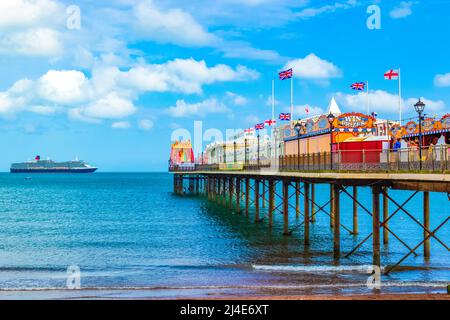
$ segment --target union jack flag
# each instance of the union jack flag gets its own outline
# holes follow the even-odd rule
[[[354,90],[363,91],[365,89],[366,83],[364,82],[355,82],[357,83],[353,83],[350,87]]]
[[[264,123],[259,123],[261,124],[256,124],[255,127],[256,130],[259,130],[264,129]]]
[[[291,67],[290,69],[283,71],[279,72],[279,78],[280,80],[284,80],[287,79],[292,78],[293,74],[293,71]]]
[[[284,121],[289,121],[291,118],[291,114],[289,113],[280,113],[279,116],[279,120]]]
[[[272,119],[268,120],[264,120],[266,121],[264,123],[269,126],[272,126],[276,124],[276,120]]]

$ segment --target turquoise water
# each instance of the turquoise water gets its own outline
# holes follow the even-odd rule
[[[172,193],[172,175],[165,173],[99,173],[82,175],[50,174],[27,175],[2,173],[0,179],[0,298],[19,297],[49,298],[72,297],[165,297],[308,294],[345,294],[374,292],[366,286],[367,275],[365,266],[371,263],[371,240],[361,247],[355,255],[335,261],[332,254],[333,247],[329,219],[324,213],[318,213],[316,222],[311,227],[311,245],[306,249],[303,244],[303,229],[292,212],[290,224],[295,229],[291,237],[282,236],[282,214],[276,213],[274,229],[269,230],[266,220],[254,224],[252,211],[249,218],[216,205],[201,197],[177,196]],[[450,253],[433,238],[431,242],[431,260],[424,261],[422,246],[417,250],[418,256],[411,256],[401,265],[409,267],[382,277],[382,292],[444,292],[446,284],[450,282]],[[391,220],[390,228],[412,248],[421,241],[422,230],[401,211]],[[371,217],[360,208],[360,235],[354,237],[341,229],[341,251],[346,254],[371,231]],[[431,224],[432,230],[450,214],[450,203],[446,194],[431,193]],[[383,247],[382,265],[396,263],[408,250],[391,235],[389,245]],[[81,271],[81,290],[66,289],[67,266],[78,266]],[[341,218],[346,227],[351,227],[351,202],[347,196],[341,195]],[[422,222],[421,204],[423,195],[419,194],[405,208]],[[328,185],[317,185],[316,198],[319,204],[326,202],[329,194]],[[450,245],[450,222],[436,234],[445,244]],[[369,189],[360,189],[360,201],[370,206],[371,200]],[[396,200],[403,201],[411,192],[391,191]]]

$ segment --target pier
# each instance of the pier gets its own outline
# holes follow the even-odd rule
[[[391,236],[396,239],[405,247],[405,254],[399,261],[385,268],[384,273],[389,274],[411,255],[423,255],[425,260],[431,257],[430,240],[434,239],[436,244],[443,246],[450,254],[450,248],[438,235],[445,235],[444,227],[450,218],[450,214],[446,215],[445,220],[437,222],[437,227],[430,229],[430,219],[434,219],[430,211],[430,192],[447,193],[450,202],[450,176],[447,170],[426,172],[390,170],[372,170],[367,172],[355,169],[352,171],[330,170],[329,163],[325,170],[318,170],[319,162],[310,161],[309,167],[296,167],[299,159],[289,160],[280,156],[279,166],[275,169],[266,164],[242,166],[241,168],[227,169],[222,165],[205,165],[197,164],[192,168],[171,167],[174,184],[174,193],[180,195],[198,195],[245,216],[249,217],[251,208],[254,215],[250,221],[257,223],[262,222],[261,207],[267,207],[267,214],[264,218],[269,229],[273,227],[275,213],[283,215],[283,234],[288,237],[293,235],[294,231],[303,228],[303,240],[305,247],[311,243],[311,224],[316,223],[316,215],[326,215],[332,231],[333,256],[336,261],[350,257],[358,251],[364,243],[372,242],[372,265],[382,266],[380,251],[381,244],[388,245]],[[423,235],[419,243],[409,244],[398,236],[396,231],[389,227],[389,221],[400,213],[419,226]],[[359,217],[362,213],[369,215],[372,221],[371,232],[363,237],[361,241],[348,252],[342,252],[340,243],[343,236],[354,236],[359,234]],[[421,197],[423,218],[421,222],[410,212],[405,207],[412,199]],[[315,189],[318,184],[329,185],[329,195],[324,204],[317,201]],[[358,193],[361,188],[370,188],[372,197],[371,203],[364,203],[358,199]],[[406,201],[399,201],[390,195],[390,190],[402,190],[408,194]],[[343,197],[349,197],[352,202],[351,212],[342,212],[340,203]],[[342,214],[352,214],[352,226],[347,226],[341,222]],[[294,215],[299,218],[299,223],[294,226],[289,225],[289,215]],[[442,209],[449,212],[449,202],[442,204]],[[299,209],[303,201],[303,210]],[[441,164],[447,168],[447,163]]]

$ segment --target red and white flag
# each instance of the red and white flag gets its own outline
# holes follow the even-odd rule
[[[306,114],[308,115],[309,113],[309,106],[306,106],[305,109]]]
[[[387,80],[398,80],[399,78],[399,70],[391,69],[392,70],[388,70],[384,75],[384,78]]]
[[[269,126],[272,126],[276,124],[276,120],[271,119],[269,120],[265,120],[265,121],[264,123]]]
[[[247,128],[249,129],[245,129],[244,132],[246,134],[250,134],[254,132],[254,128]]]

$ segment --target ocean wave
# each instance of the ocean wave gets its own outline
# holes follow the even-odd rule
[[[252,265],[253,269],[258,270],[268,271],[297,272],[320,273],[325,272],[352,272],[356,271],[365,273],[373,266],[369,265],[352,266],[354,265],[347,266],[343,265],[344,266],[311,266],[289,265]],[[385,267],[380,267],[381,271],[383,271]]]
[[[145,291],[168,290],[221,290],[225,289],[236,290],[297,290],[320,289],[335,289],[358,288],[363,288],[367,287],[365,282],[363,283],[359,282],[355,283],[315,284],[295,285],[218,285],[194,286],[141,286],[107,287],[83,287],[79,289],[70,289],[63,287],[28,287],[16,288],[12,287],[8,288],[0,288],[0,292],[33,291],[65,291],[69,292],[86,291]],[[435,281],[431,282],[417,281],[404,281],[381,281],[381,287],[399,287],[422,288],[446,288],[449,283],[445,281]]]

